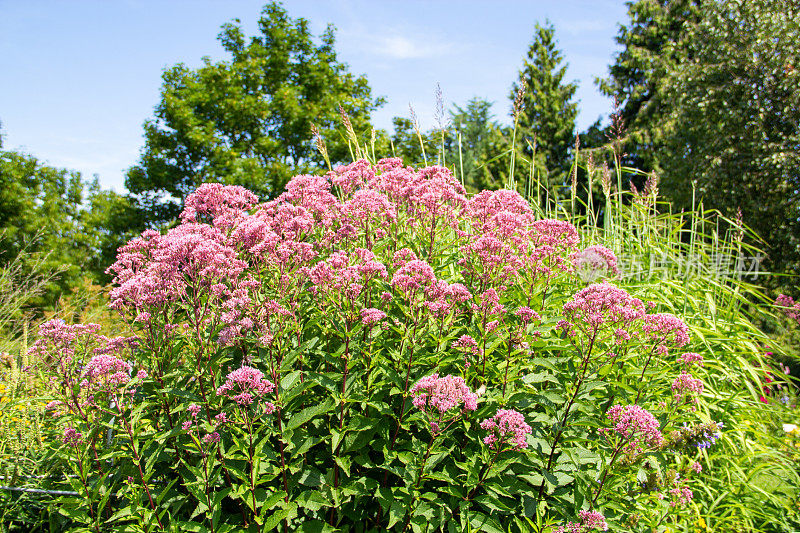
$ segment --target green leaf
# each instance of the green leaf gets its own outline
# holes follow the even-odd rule
[[[318,511],[319,509],[332,506],[332,502],[327,499],[321,492],[313,490],[307,490],[300,493],[295,500],[295,501],[299,507],[313,511]]]
[[[330,411],[334,406],[334,401],[330,398],[326,398],[323,402],[306,408],[291,417],[287,422],[285,428],[289,430],[296,428],[304,424],[314,418]]]
[[[478,531],[489,533],[506,533],[499,522],[493,518],[477,511],[470,511],[468,517],[470,526]]]
[[[264,522],[262,528],[262,532],[271,532],[276,530],[281,522],[294,518],[297,512],[297,504],[290,501],[285,508],[279,509],[270,515]]]

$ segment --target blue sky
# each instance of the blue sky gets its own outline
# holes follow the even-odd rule
[[[142,143],[142,125],[157,104],[162,70],[179,62],[198,67],[204,55],[219,61],[225,57],[216,37],[222,24],[238,17],[249,35],[254,33],[263,0],[0,0],[0,118],[6,149],[21,149],[53,165],[81,171],[87,178],[97,173],[102,186],[124,191],[124,171],[136,162]],[[445,103],[462,105],[475,95],[493,101],[495,118],[507,122],[510,89],[532,40],[534,23],[549,19],[554,24],[559,45],[569,65],[567,79],[577,81],[580,112],[578,125],[581,129],[609,111],[610,102],[600,95],[593,83],[595,76],[605,76],[617,48],[614,38],[627,13],[623,0],[455,0],[287,0],[284,4],[292,18],[306,17],[317,36],[329,22],[336,26],[339,59],[349,64],[353,73],[366,74],[375,95],[385,96],[389,102],[373,116],[375,125],[389,129],[392,116],[409,116],[408,105],[413,105],[423,127],[433,126],[436,84],[440,83]]]

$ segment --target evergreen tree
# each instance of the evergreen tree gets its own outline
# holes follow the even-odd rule
[[[800,4],[791,0],[719,0],[705,4],[702,21],[686,32],[680,58],[682,66],[671,70],[661,82],[659,96],[665,103],[665,119],[659,123],[661,151],[658,156],[662,170],[661,190],[681,207],[690,207],[693,195],[732,218],[740,207],[745,222],[766,240],[770,270],[800,275],[800,117]]]
[[[365,76],[355,77],[336,57],[333,27],[329,26],[316,45],[305,19],[292,20],[277,1],[264,6],[258,25],[260,33],[247,40],[238,21],[223,26],[219,39],[230,58],[214,64],[206,57],[202,67],[194,70],[180,64],[164,72],[161,100],[155,111],[155,117],[145,123],[145,144],[139,164],[127,171],[126,185],[147,214],[148,221],[156,224],[170,221],[176,217],[186,195],[203,182],[215,181],[246,186],[264,197],[276,195],[292,175],[325,166],[322,157],[312,142],[311,127],[315,124],[326,141],[330,157],[334,162],[350,160],[347,139],[335,130],[341,125],[339,106],[347,113],[356,131],[366,131],[371,111],[383,102],[372,98]]]
[[[468,101],[465,109],[455,104],[450,113],[451,128],[446,139],[446,161],[449,167],[455,168],[455,175],[462,177],[465,186],[469,192],[474,193],[486,189],[496,189],[502,187],[507,165],[503,159],[495,159],[502,151],[502,146],[508,137],[506,129],[494,120],[491,111],[492,102],[476,97]]]
[[[657,141],[667,102],[663,101],[659,88],[667,74],[680,66],[684,55],[684,46],[681,41],[689,27],[698,22],[701,16],[703,0],[640,0],[629,3],[628,11],[629,23],[621,26],[616,41],[622,48],[609,69],[609,78],[596,80],[602,92],[616,100],[618,117],[625,131],[607,132],[611,135],[621,134],[626,155],[622,164],[648,172],[658,168],[658,152]]]
[[[577,103],[572,101],[577,88],[577,84],[564,82],[567,66],[557,46],[554,27],[549,23],[545,26],[536,25],[534,38],[519,75],[519,81],[513,85],[511,96],[513,102],[523,88],[522,101],[516,106],[519,110],[516,137],[517,150],[529,158],[533,155],[532,146],[535,140],[536,150],[536,168],[543,181],[551,190],[566,186],[571,163],[569,157],[575,136],[575,121],[578,112]]]

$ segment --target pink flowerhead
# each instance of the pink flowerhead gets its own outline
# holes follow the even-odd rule
[[[667,313],[657,313],[645,316],[642,330],[649,339],[654,342],[659,353],[665,354],[668,346],[682,347],[689,343],[689,329],[683,321],[671,314]]]
[[[204,435],[203,439],[202,439],[205,444],[215,443],[219,443],[220,441],[220,436],[217,432],[214,432]]]
[[[442,414],[463,404],[463,411],[474,411],[477,407],[477,395],[472,393],[462,378],[450,375],[441,378],[437,373],[421,378],[412,388],[410,392],[414,395],[413,402],[414,406],[424,411],[435,410]]]
[[[578,513],[583,527],[589,529],[595,529],[605,531],[609,529],[605,519],[604,515],[597,511],[582,510]]]
[[[274,390],[274,384],[265,379],[262,372],[254,368],[247,366],[242,367],[229,373],[226,377],[225,383],[217,389],[217,395],[227,397],[233,400],[238,404],[242,406],[247,406],[253,403],[254,399],[262,397]]]
[[[670,504],[673,508],[678,506],[683,507],[692,501],[693,497],[693,492],[689,488],[685,486],[681,486],[670,489],[670,493],[672,497]]]
[[[186,198],[183,211],[180,217],[183,222],[198,222],[198,215],[206,216],[212,219],[228,214],[232,211],[241,211],[249,209],[258,202],[258,198],[250,191],[240,186],[223,185],[218,183],[204,183]]]
[[[488,436],[484,438],[484,443],[494,450],[503,450],[505,445],[509,445],[510,449],[519,450],[529,447],[524,437],[531,432],[531,427],[526,423],[522,414],[514,410],[505,410],[501,409],[491,418],[485,420],[480,423],[481,428],[489,432]]]
[[[570,260],[579,276],[585,281],[592,281],[600,277],[604,277],[619,274],[616,256],[611,250],[603,246],[597,245],[592,245],[580,251],[570,254]]]
[[[106,389],[115,388],[125,384],[130,380],[129,374],[131,370],[131,365],[112,355],[103,354],[92,357],[83,370],[83,375],[87,383],[88,388],[93,389]]]
[[[195,404],[191,404],[188,408],[187,410],[191,413],[192,417],[196,418],[199,413],[200,413],[201,409],[200,405]]]
[[[677,361],[687,367],[690,367],[695,364],[699,366],[703,366],[704,361],[703,356],[697,353],[692,352],[688,352],[683,354],[679,357]]]
[[[467,210],[469,214],[479,222],[483,224],[497,214],[504,211],[514,214],[523,215],[531,214],[531,209],[529,204],[520,194],[515,191],[505,189],[495,190],[496,191],[483,190],[471,198],[468,203]]]
[[[391,285],[397,289],[409,295],[422,291],[426,291],[435,285],[436,279],[432,268],[427,262],[420,260],[411,260],[404,264],[394,275],[391,281]]]
[[[626,447],[628,451],[636,453],[641,450],[642,445],[646,445],[651,448],[657,448],[665,441],[659,429],[659,423],[651,413],[637,405],[629,405],[623,406],[618,404],[611,407],[608,411],[607,415],[614,424],[611,428],[605,430],[606,432],[613,431],[629,442]]]
[[[686,394],[701,394],[704,388],[702,380],[695,378],[689,373],[687,371],[683,370],[678,377],[676,377],[672,384],[672,390],[675,397],[679,402]]]
[[[477,343],[473,337],[469,335],[463,335],[452,344],[453,348],[466,351],[474,354],[478,352],[478,347]]]
[[[362,324],[366,326],[371,326],[377,323],[386,318],[386,313],[378,309],[372,308],[366,308],[361,311]]]
[[[532,222],[532,236],[537,246],[549,246],[558,249],[567,249],[578,245],[580,239],[576,227],[571,223],[554,219],[543,219]]]
[[[576,329],[583,331],[588,334],[606,329],[631,331],[645,316],[645,308],[642,301],[629,295],[626,291],[608,283],[600,283],[590,285],[574,295],[572,299],[564,304],[563,309],[565,320],[559,323],[559,327],[568,333]]]
[[[598,530],[607,531],[608,527],[604,515],[596,511],[582,510],[579,512],[580,522],[574,522],[570,521],[564,526],[560,526],[553,531],[553,533],[587,533],[593,530]]]
[[[148,376],[147,372],[143,369],[140,369],[137,373],[136,377],[140,380],[143,380],[147,378]]]
[[[516,311],[516,315],[521,319],[524,324],[528,324],[535,321],[537,322],[541,321],[540,315],[529,307],[523,306]]]
[[[63,433],[62,441],[67,444],[73,447],[77,447],[82,441],[82,433],[78,432],[75,428],[71,427],[66,427]]]
[[[775,303],[784,313],[789,318],[796,321],[800,324],[800,302],[796,302],[790,297],[783,294],[780,294],[777,298]]]

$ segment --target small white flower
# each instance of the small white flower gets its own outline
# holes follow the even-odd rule
[[[795,424],[789,424],[785,423],[782,425],[784,433],[790,433],[798,431],[798,426]]]

